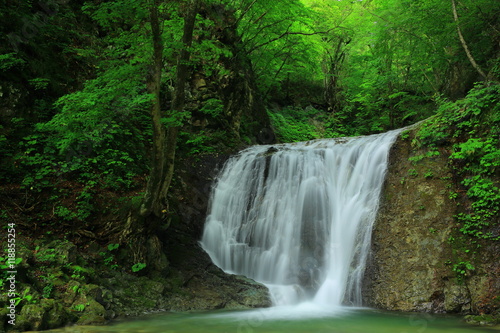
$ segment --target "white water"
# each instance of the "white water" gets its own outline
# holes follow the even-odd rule
[[[345,304],[361,305],[361,287],[366,261],[370,247],[371,232],[378,208],[379,198],[387,166],[388,151],[399,131],[393,131],[384,134],[336,140],[332,139],[290,144],[251,147],[229,160],[220,174],[212,192],[210,206],[201,244],[217,266],[230,273],[244,275],[269,286],[274,305],[286,306],[303,303],[334,307]]]

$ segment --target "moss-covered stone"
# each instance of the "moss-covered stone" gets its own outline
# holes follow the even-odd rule
[[[484,326],[494,326],[500,324],[500,318],[493,315],[488,314],[484,314],[482,315],[469,315],[465,316],[465,321],[470,324]]]
[[[9,311],[5,308],[0,308],[0,332],[5,332],[6,328],[5,329],[5,324],[8,320],[7,314],[8,312]]]
[[[16,329],[23,330],[37,330],[57,328],[65,325],[70,322],[72,318],[67,309],[64,308],[62,304],[53,299],[43,299],[37,304],[28,304],[24,305],[16,319]]]
[[[69,323],[74,318],[65,307],[59,302],[53,299],[49,299],[40,301],[42,305],[46,310],[46,327],[50,329],[60,327],[65,325]]]
[[[17,321],[16,326],[21,330],[40,330],[45,329],[44,324],[46,313],[45,309],[38,304],[30,304],[23,306],[23,307],[20,313],[17,317]]]
[[[82,314],[76,323],[78,325],[98,325],[106,323],[106,311],[103,306],[93,299],[89,299],[84,305],[84,309]]]

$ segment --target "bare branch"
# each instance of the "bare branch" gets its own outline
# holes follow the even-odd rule
[[[236,21],[236,25],[240,24],[239,23],[248,12],[253,6],[257,1],[258,0],[255,0],[247,6],[243,12],[238,18]]]
[[[307,36],[325,34],[329,33],[331,31],[336,29],[337,27],[332,28],[325,31],[313,32],[309,33],[303,32],[292,32],[287,30],[292,26],[290,25],[285,32],[280,35],[265,42],[257,45],[248,50],[248,53],[251,53],[260,48],[284,37],[291,35],[302,35]]]
[[[286,18],[279,20],[263,26],[258,29],[259,30],[255,32],[253,37],[249,38],[244,42],[244,46],[248,45],[249,44],[258,37],[260,36],[261,32],[265,30],[266,29],[283,22],[289,20],[289,18]]]
[[[462,33],[460,27],[458,20],[458,16],[456,7],[455,0],[451,0],[454,20],[456,24],[456,27],[459,38],[463,48],[471,64],[481,76],[486,80],[487,76],[482,70],[476,62],[470,51]]]

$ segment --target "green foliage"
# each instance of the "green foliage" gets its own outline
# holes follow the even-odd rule
[[[78,265],[74,265],[71,263],[69,263],[65,265],[66,269],[70,272],[71,276],[70,274],[71,279],[80,280],[85,280],[86,275],[91,272],[90,271],[90,270],[86,268],[84,268]],[[76,285],[72,289],[76,292],[79,287],[80,286]]]
[[[111,251],[115,250],[119,248],[119,244],[109,244],[107,248],[108,248],[109,251]]]
[[[86,306],[85,304],[77,304],[72,307],[73,310],[79,312],[83,312],[85,310]]]
[[[0,71],[5,71],[12,68],[22,66],[26,63],[24,60],[18,57],[17,53],[8,53],[6,54],[1,54],[0,57]]]
[[[36,300],[35,300],[33,295],[31,293],[30,295],[31,289],[32,288],[28,287],[21,293],[23,294],[18,294],[18,296],[12,299],[16,300],[15,301],[15,306],[17,306],[22,302],[26,303],[24,304],[32,303],[36,303]]]
[[[498,103],[500,89],[498,85],[488,87],[478,87],[472,90],[460,111],[462,122],[457,128],[459,133],[465,140],[454,145],[454,150],[450,157],[456,169],[462,178],[461,184],[465,187],[467,196],[471,201],[471,205],[466,212],[460,213],[457,217],[462,224],[461,232],[480,238],[500,239],[500,235],[493,235],[489,232],[484,232],[499,215],[500,199],[500,189],[491,177],[500,166],[500,118],[497,114],[500,110]],[[482,122],[488,118],[487,126]]]
[[[315,126],[314,120],[321,112],[313,108],[304,109],[291,107],[280,110],[268,111],[272,124],[278,139],[282,142],[290,142],[305,141],[318,138],[320,137],[319,131],[320,129]]]
[[[0,257],[0,287],[3,287],[4,283],[5,283],[6,279],[9,275],[6,271],[10,270],[10,265],[8,262],[8,258],[7,256],[5,257]],[[16,258],[14,262],[15,267],[16,266],[18,265],[22,262],[22,258]],[[7,250],[5,249],[4,253],[7,253]]]
[[[417,177],[418,175],[418,171],[417,173],[416,169],[411,169],[409,170],[408,171],[408,175],[411,177]]]
[[[49,283],[43,288],[42,293],[42,297],[46,299],[52,298],[51,297],[54,289],[54,285],[53,283]]]
[[[37,262],[42,263],[50,263],[55,261],[57,256],[56,250],[53,248],[45,248],[41,250],[39,248],[35,250],[35,255]]]
[[[130,1],[122,0],[117,0],[103,3],[95,4],[91,2],[87,2],[82,8],[83,11],[92,16],[93,19],[102,27],[108,30],[112,30],[116,29],[123,32],[123,25],[132,22],[147,18],[148,12],[143,0],[134,0]]]
[[[134,272],[134,273],[139,271],[143,269],[147,266],[145,263],[138,263],[134,264],[131,268],[132,272]]]
[[[467,98],[456,102],[440,101],[439,114],[422,125],[416,139],[419,145],[435,147],[453,139],[460,141],[453,145],[453,151],[450,156],[455,172],[461,179],[460,183],[466,190],[467,197],[471,202],[470,207],[456,216],[462,226],[459,230],[464,234],[485,239],[500,239],[498,235],[494,235],[485,231],[499,214],[500,200],[500,190],[491,177],[500,166],[500,117],[498,116],[500,109],[498,105],[500,90],[498,83],[484,86],[478,86],[470,92]],[[458,194],[454,192],[450,197],[457,198]]]
[[[63,172],[70,172],[91,173],[98,172],[106,176],[111,181],[130,178],[131,174],[126,171],[137,172],[141,170],[140,163],[146,160],[144,145],[150,132],[147,116],[138,112],[147,109],[151,100],[150,96],[140,92],[141,86],[139,72],[142,66],[124,66],[110,69],[97,79],[87,82],[84,90],[62,97],[56,104],[62,111],[48,122],[37,126],[38,131],[51,133],[51,144],[54,150],[58,151],[64,156],[66,161],[60,161],[59,166]]]
[[[207,153],[214,152],[215,148],[208,144],[207,143],[211,140],[210,136],[206,135],[204,130],[202,130],[191,138],[191,139],[186,140],[186,144],[191,147],[189,154],[191,155]]]
[[[437,99],[440,106],[438,114],[421,125],[413,143],[417,147],[430,147],[430,152],[437,152],[438,147],[453,143],[453,148],[449,158],[459,191],[450,191],[449,198],[456,201],[460,206],[460,211],[455,217],[459,224],[458,233],[452,240],[459,258],[466,254],[473,257],[480,246],[486,242],[494,242],[500,240],[500,235],[495,232],[500,215],[500,190],[498,186],[498,172],[500,165],[500,84],[489,83],[484,85],[478,85],[470,91],[466,98],[453,102]],[[469,261],[460,259],[451,267],[459,280],[463,280],[474,267]]]
[[[69,85],[70,80],[63,80],[70,92],[61,97],[63,93],[53,94],[55,80],[52,72],[73,72],[78,71],[79,66],[54,68],[49,71],[36,70],[27,77],[23,77],[23,85],[39,97],[30,113],[30,117],[12,117],[5,131],[0,126],[0,153],[9,159],[1,165],[1,176],[7,175],[9,181],[17,181],[16,175],[21,175],[20,183],[25,193],[51,197],[45,208],[48,212],[38,212],[32,216],[47,222],[49,213],[51,221],[89,221],[95,212],[96,189],[120,192],[134,189],[138,184],[138,179],[146,173],[149,160],[148,151],[152,134],[150,119],[147,111],[151,103],[151,97],[147,94],[144,79],[150,61],[151,47],[144,20],[148,20],[147,9],[142,1],[114,1],[101,4],[86,3],[84,11],[98,21],[101,38],[90,47],[76,38],[71,38],[71,47],[64,38],[59,41],[56,60],[76,55],[79,60],[92,67],[92,80],[80,80],[78,89]],[[9,75],[33,64],[24,60],[24,49],[19,52],[2,54],[0,58],[0,67]],[[20,89],[15,85],[1,85],[0,94],[4,94],[10,89],[13,93]],[[61,11],[53,17],[58,20],[66,15],[67,6],[60,6]],[[54,29],[59,28],[48,23],[42,29]],[[6,162],[12,162],[12,170],[3,168]],[[49,40],[56,39],[63,31],[59,31]],[[79,29],[85,29],[85,25],[79,24]],[[74,32],[65,31],[70,37]],[[172,34],[167,28],[165,35]]]
[[[437,156],[441,155],[440,154],[438,150],[435,150],[435,147],[430,147],[430,149],[423,154],[419,154],[414,156],[411,156],[408,160],[414,165],[420,161],[426,158],[431,158]]]
[[[226,149],[233,146],[234,142],[227,142],[228,135],[226,131],[213,131],[206,129],[208,130],[201,130],[195,133],[184,131],[180,133],[179,144],[182,148],[181,150],[185,151],[187,155],[192,155],[190,156],[217,152],[222,142],[227,146],[220,149]]]
[[[107,249],[109,251],[103,251],[99,252],[99,254],[103,259],[104,264],[112,269],[117,269],[119,266],[116,264],[115,255],[111,252],[118,249],[119,248],[119,244],[108,244]]]
[[[474,271],[475,267],[468,261],[461,261],[452,265],[452,271],[456,273],[457,279],[461,283],[467,275],[468,275],[470,271]]]
[[[199,111],[202,113],[211,117],[214,119],[218,119],[222,117],[223,115],[223,108],[224,106],[221,100],[212,98],[212,99],[207,100]]]
[[[301,93],[300,89],[294,89],[293,85],[301,86],[302,81],[321,80],[320,55],[320,37],[311,34],[315,31],[312,18],[316,15],[299,0],[283,0],[279,2],[239,0],[240,1],[232,1],[239,10],[237,14],[241,15],[239,20],[238,31],[241,36],[243,51],[248,54],[256,74],[257,81],[260,88],[267,97],[271,93],[283,96],[283,92]]]
[[[428,170],[430,171],[426,171],[424,174],[424,177],[427,178],[433,178],[434,176],[434,172],[433,174],[432,170]]]

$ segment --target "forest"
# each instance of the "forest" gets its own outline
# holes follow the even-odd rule
[[[170,256],[163,236],[180,220],[187,202],[186,187],[194,187],[189,173],[201,164],[218,162],[250,145],[292,142],[380,133],[425,121],[413,141],[415,147],[427,146],[429,156],[442,152],[445,145],[458,191],[449,195],[471,202],[456,218],[466,253],[480,242],[498,242],[500,151],[500,1],[494,0],[77,0],[3,1],[0,6],[0,213],[1,227],[16,239],[16,265],[29,271],[21,274],[16,301],[19,310],[38,301],[64,298],[65,289],[79,289],[67,281],[91,284],[94,267],[125,271],[134,276],[152,278],[168,273]],[[74,300],[72,314],[50,324],[25,324],[26,329],[54,328],[81,319],[85,306]],[[0,286],[7,287],[9,263],[7,236],[2,236]],[[55,249],[76,246],[86,260],[55,258]],[[449,266],[462,279],[473,266],[472,259],[459,259]],[[500,306],[498,297],[488,309],[496,312]],[[7,312],[2,310],[0,317],[5,324]],[[8,296],[2,296],[0,303],[8,304]]]

